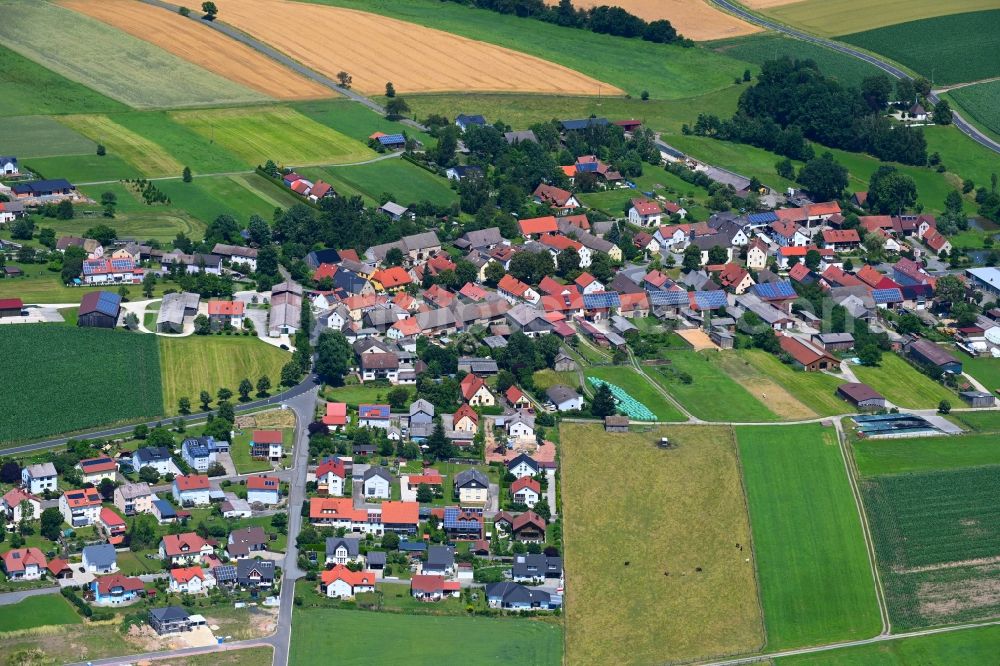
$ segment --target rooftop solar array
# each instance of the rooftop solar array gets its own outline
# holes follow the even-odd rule
[[[766,211],[768,212],[754,213],[747,216],[747,220],[752,224],[767,224],[778,220],[777,215],[772,211]]]
[[[654,306],[672,306],[687,305],[689,302],[688,292],[684,291],[671,290],[669,291],[648,291],[647,294],[651,304]]]
[[[796,293],[792,285],[788,280],[769,283],[763,283],[754,285],[753,290],[756,295],[763,299],[775,299],[792,298],[796,297]]]
[[[694,292],[695,302],[699,309],[713,309],[723,307],[727,304],[726,293],[720,290],[714,291],[700,291]]]
[[[618,292],[598,292],[591,294],[584,294],[584,306],[588,309],[596,309],[616,307],[620,307],[621,304]]]
[[[444,525],[445,529],[476,529],[481,525],[477,520],[460,519],[459,516],[463,513],[468,513],[468,511],[464,511],[456,507],[446,507],[444,510]]]
[[[896,288],[890,288],[886,289],[876,289],[872,291],[872,297],[877,304],[894,303],[901,302],[904,300],[900,289]]]
[[[392,144],[405,143],[406,140],[403,134],[391,134],[379,137],[378,141],[383,144]]]
[[[120,307],[121,297],[117,294],[109,292],[100,292],[96,306],[97,311],[110,316],[116,316]]]

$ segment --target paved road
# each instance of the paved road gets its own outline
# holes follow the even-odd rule
[[[749,11],[739,4],[730,0],[710,0],[713,4],[749,22],[801,40],[816,44],[865,61],[896,78],[913,79],[910,75],[898,67],[887,61],[843,43],[815,36],[762,17]],[[958,112],[953,112],[953,125],[980,145],[1000,154],[1000,144],[987,136],[966,121]],[[936,92],[932,91],[928,98],[930,102],[935,103],[939,100]]]
[[[14,591],[15,592],[0,593],[0,606],[14,604],[30,597],[54,594],[58,592],[61,588],[56,585],[51,587]]]
[[[0,449],[0,456],[9,456],[42,450],[62,445],[72,439],[103,439],[130,434],[138,423],[130,425],[82,433],[72,436],[67,436],[11,447]],[[270,397],[241,404],[234,405],[234,410],[238,413],[253,409],[287,402],[299,395],[313,391],[318,386],[310,373],[301,383],[282,393]],[[210,412],[200,412],[181,417],[186,423],[190,423],[205,420]],[[154,427],[158,424],[169,424],[176,419],[164,417],[146,423],[149,427]],[[312,419],[311,413],[308,420]]]

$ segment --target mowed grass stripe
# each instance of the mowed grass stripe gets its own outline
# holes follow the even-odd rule
[[[725,426],[666,426],[626,433],[606,433],[600,424],[563,423],[560,430],[566,580],[566,647],[568,664],[655,664],[699,660],[719,655],[748,653],[762,648],[764,640],[753,565],[749,558],[750,531],[732,429]],[[668,450],[656,446],[661,436],[668,436],[677,446]]]
[[[721,351],[719,355],[719,363],[721,368],[740,385],[767,406],[774,413],[784,420],[800,420],[815,417],[817,413],[801,401],[782,385],[761,371],[751,361],[747,352]]]
[[[100,115],[74,115],[61,117],[60,121],[80,133],[105,146],[109,154],[120,157],[135,167],[144,175],[150,177],[173,175],[180,175],[185,166],[174,158],[161,146],[117,123],[108,116]]]
[[[61,75],[4,46],[0,46],[0,116],[5,118],[3,125],[12,121],[14,116],[26,116],[34,114],[89,113],[125,110],[125,105]],[[0,126],[0,137],[6,128]],[[18,152],[7,148],[11,152]]]
[[[878,367],[852,366],[852,370],[861,382],[868,384],[898,406],[908,408],[936,408],[941,400],[947,400],[956,405],[959,401],[958,395],[953,391],[935,382],[895,354],[885,352]]]
[[[38,628],[43,626],[81,624],[82,620],[80,616],[63,596],[57,593],[48,595],[29,597],[15,604],[5,605],[0,605],[0,627],[4,632]]]
[[[870,637],[879,633],[881,621],[860,520],[834,430],[814,424],[794,426],[740,427],[736,430],[750,512],[754,549],[768,638],[767,651]]]
[[[1000,433],[977,433],[968,435],[879,440],[860,440],[853,443],[855,460],[860,474],[867,476],[940,470],[988,465],[1000,465]]]
[[[244,109],[221,109],[175,112],[171,114],[172,118],[222,146],[251,165],[263,164],[268,158],[281,165],[293,165],[298,166],[349,163],[372,158],[376,154],[365,145],[286,107]]]
[[[211,104],[226,104],[263,101],[269,99],[257,92],[231,82],[152,45],[98,21],[51,3],[31,0],[0,0],[0,43],[54,71],[134,108],[172,107]]]
[[[96,143],[47,116],[5,117],[0,124],[0,144],[6,154],[15,155],[20,159],[59,156],[96,154]],[[0,92],[6,87],[0,82]],[[0,49],[0,63],[2,63],[2,49]],[[1,100],[7,93],[0,93]]]
[[[358,193],[373,202],[378,202],[382,194],[388,192],[393,196],[393,200],[404,205],[408,205],[423,201],[429,201],[440,206],[446,206],[457,199],[457,193],[451,189],[446,179],[435,175],[409,162],[399,159],[388,159],[368,164],[310,170],[305,170],[304,175],[320,178],[333,185],[338,192],[344,195]]]
[[[687,418],[670,402],[664,397],[650,381],[643,377],[631,366],[592,366],[585,369],[586,377],[595,377],[616,385],[628,392],[631,397],[641,403],[653,413],[659,421],[683,421]],[[588,381],[588,389],[593,390],[593,386]]]
[[[735,381],[719,367],[720,352],[714,351],[696,352],[690,351],[668,352],[665,356],[671,363],[661,371],[658,367],[646,368],[646,372],[665,388],[694,415],[705,420],[737,422],[775,421],[779,418],[746,389]],[[671,374],[670,370],[686,373],[692,378],[691,383],[685,383]]]
[[[253,338],[225,336],[190,336],[182,338],[159,338],[162,373],[163,399],[165,412],[172,415],[178,413],[178,401],[180,397],[187,397],[196,403],[201,390],[205,390],[214,396],[218,389],[225,387],[235,392],[241,380],[248,377],[255,386],[260,376],[267,375],[275,387],[279,386],[281,368],[290,357],[287,352]]]

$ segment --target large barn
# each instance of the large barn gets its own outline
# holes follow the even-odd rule
[[[118,294],[106,291],[96,291],[84,295],[78,313],[78,326],[92,327],[113,328],[117,325],[121,308],[121,298]]]

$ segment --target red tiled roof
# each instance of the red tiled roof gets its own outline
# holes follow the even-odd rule
[[[254,430],[252,434],[252,442],[258,444],[279,444],[283,443],[283,433],[279,430]]]
[[[230,316],[243,314],[245,305],[243,301],[234,301],[212,300],[208,302],[208,315],[221,315]]]
[[[800,282],[806,278],[812,271],[802,263],[796,263],[789,271],[789,278],[797,282]]]
[[[344,565],[339,564],[328,570],[323,571],[321,575],[321,580],[324,586],[329,585],[338,580],[344,581],[352,587],[365,586],[374,586],[376,581],[376,574],[371,571],[361,571],[355,572],[350,570]]]
[[[555,216],[545,216],[541,217],[524,219],[519,221],[519,227],[522,234],[527,235],[554,233],[558,232],[558,224]]]
[[[795,338],[783,335],[778,337],[780,346],[784,352],[789,354],[796,361],[803,365],[808,365],[823,358],[828,358],[836,361],[836,359],[828,354],[815,349]]]
[[[125,576],[118,573],[97,577],[98,594],[107,595],[114,589],[120,587],[125,592],[137,592],[143,589],[144,585],[142,581],[138,578]],[[64,560],[53,560],[50,564],[50,571],[52,570],[51,565],[58,561],[66,564]],[[57,573],[53,571],[54,576]]]
[[[822,232],[823,240],[826,243],[860,243],[860,237],[856,229],[839,230],[827,229]]]
[[[589,220],[585,214],[578,214],[574,215],[569,215],[559,218],[559,222],[566,223],[585,231],[589,230],[591,227]]]
[[[576,249],[578,251],[584,246],[579,242],[560,234],[552,235],[544,236],[540,239],[540,243],[547,246],[560,251],[570,248]]]
[[[368,512],[364,509],[355,509],[352,498],[329,498],[315,497],[310,499],[310,518],[314,520],[325,519],[338,519],[356,522],[368,522]]]
[[[346,466],[343,460],[333,457],[322,462],[317,468],[315,474],[317,478],[325,476],[331,472],[335,475],[343,479],[346,478]]]
[[[29,493],[25,490],[19,487],[15,487],[6,492],[2,498],[5,505],[12,508],[18,505],[23,501],[32,500],[30,501],[40,502],[41,500],[37,497]]]
[[[660,206],[657,202],[649,200],[637,198],[633,198],[631,201],[632,206],[640,216],[645,216],[661,214],[662,210]]]
[[[565,206],[570,198],[574,195],[570,192],[548,184],[540,184],[532,195],[540,200],[540,201],[560,207]]]
[[[861,280],[854,276],[845,272],[836,266],[830,264],[822,274],[822,277],[828,282],[832,283],[836,286],[859,286],[864,284]]]
[[[460,289],[459,294],[471,300],[478,302],[486,298],[487,292],[482,288],[472,282],[468,282]]]
[[[383,524],[398,524],[417,525],[419,522],[419,504],[415,502],[391,501],[386,501],[381,504],[382,513],[381,520]]]
[[[17,572],[24,571],[28,565],[34,564],[42,569],[46,568],[47,564],[45,557],[41,550],[35,547],[22,548],[10,550],[2,555],[5,571],[10,572]]]
[[[54,558],[48,562],[47,568],[53,576],[57,576],[66,571],[71,569],[70,565],[65,559],[59,558]]]
[[[467,403],[463,403],[453,415],[453,423],[457,424],[462,418],[467,417],[477,424],[479,419],[478,414]]]
[[[0,299],[0,310],[11,310],[16,309],[20,310],[23,306],[23,301],[19,298],[6,298],[4,299]]]
[[[523,392],[515,385],[511,385],[505,393],[507,400],[514,404],[524,396]]]
[[[100,514],[100,520],[109,527],[118,526],[124,527],[126,523],[124,519],[113,510],[107,507],[102,507]]]
[[[326,412],[322,420],[323,424],[338,426],[347,424],[347,407],[346,403],[338,402],[328,402],[326,406]]]
[[[276,477],[264,475],[258,475],[247,478],[246,483],[247,490],[272,490],[277,491],[280,486],[280,480]]]
[[[460,390],[462,395],[465,400],[469,400],[481,389],[485,386],[485,382],[479,377],[473,374],[467,374],[460,383]]]
[[[530,287],[513,276],[509,274],[505,274],[498,283],[498,288],[511,294],[518,297],[522,297]]]
[[[162,537],[165,552],[168,557],[200,552],[208,542],[192,531],[177,535],[167,534]]]
[[[418,574],[411,577],[411,591],[415,591],[423,593],[430,593],[450,591],[456,591],[460,589],[460,581],[448,581],[442,575],[432,575]]]
[[[644,281],[655,287],[662,287],[670,280],[669,276],[658,270],[651,270],[644,276]]]
[[[378,271],[372,276],[372,280],[377,282],[387,289],[405,285],[412,281],[408,272],[401,267],[397,266]]]
[[[514,481],[511,485],[511,492],[514,493],[524,488],[528,488],[532,490],[537,494],[541,494],[541,487],[539,482],[533,478],[528,476],[524,476]]]
[[[855,273],[856,277],[869,286],[875,288],[885,276],[873,267],[869,265],[865,265],[860,270]]]
[[[200,490],[207,490],[210,486],[208,477],[202,475],[190,474],[175,477],[174,481],[177,486],[179,491]]]
[[[591,284],[596,281],[596,278],[588,272],[583,272],[578,276],[574,282],[582,289],[584,289]]]
[[[414,317],[409,317],[396,322],[390,327],[399,331],[404,337],[418,334],[420,331],[420,326],[418,320]]]
[[[321,263],[313,273],[313,279],[317,281],[326,278],[333,278],[339,269],[337,265],[329,263]]]
[[[748,271],[740,265],[733,263],[729,263],[724,265],[718,274],[719,282],[723,287],[734,287],[739,285],[745,278],[748,274]]]
[[[98,505],[102,504],[101,496],[95,488],[92,487],[68,491],[63,494],[67,501],[68,506],[72,508]]]
[[[198,578],[204,581],[206,577],[205,572],[198,566],[192,566],[188,567],[184,567],[171,569],[169,573],[172,579],[178,583],[183,584],[187,583],[193,579]]]

